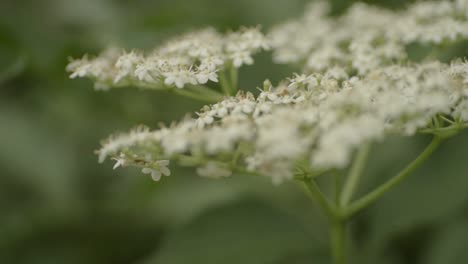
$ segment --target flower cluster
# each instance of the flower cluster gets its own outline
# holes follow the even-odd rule
[[[354,150],[364,143],[379,140],[390,134],[411,135],[419,132],[440,133],[453,126],[463,127],[468,118],[468,63],[458,61],[449,65],[435,62],[406,66],[395,65],[381,68],[359,77],[349,77],[344,70],[336,67],[325,72],[308,75],[297,75],[274,88],[267,80],[257,97],[250,93],[239,92],[235,97],[228,97],[218,103],[203,107],[195,117],[187,118],[176,124],[153,131],[143,128],[112,138],[104,143],[99,153],[101,161],[110,156],[116,158],[119,165],[134,165],[167,174],[165,170],[159,169],[161,160],[174,160],[183,165],[196,167],[200,175],[211,177],[225,177],[236,171],[270,176],[275,184],[292,178],[302,170],[323,171],[347,166]]]
[[[98,153],[100,163],[110,156],[117,161],[115,167],[136,166],[155,180],[171,174],[168,168],[170,159],[183,166],[195,167],[198,175],[214,178],[226,177],[238,172],[269,176],[274,183],[347,167],[353,154],[361,145],[380,140],[389,135],[411,136],[420,133],[434,134],[438,137],[449,137],[468,126],[468,63],[460,60],[447,64],[435,61],[410,62],[406,51],[408,44],[440,45],[468,37],[468,0],[434,2],[418,2],[399,12],[382,9],[364,4],[356,4],[345,14],[336,18],[327,17],[328,5],[324,2],[314,2],[303,17],[276,27],[265,38],[256,27],[222,35],[211,29],[190,33],[169,41],[148,55],[135,51],[124,53],[111,49],[92,59],[87,57],[71,62],[68,67],[72,77],[88,77],[94,79],[98,88],[105,88],[131,85],[159,89],[171,87],[184,88],[175,90],[199,99],[209,96],[217,101],[180,121],[153,131],[144,127],[139,127],[126,134],[113,136],[104,142]],[[216,91],[202,85],[210,81],[217,82],[219,77],[222,88],[229,82],[226,95],[237,90],[235,69],[245,64],[253,64],[253,53],[272,46],[274,61],[281,63],[303,64],[304,72],[273,86],[267,79],[257,95],[241,91],[234,96],[225,96],[221,101]],[[229,81],[225,75],[229,71]]]
[[[134,86],[145,88],[161,89],[171,87],[184,88],[184,86],[204,84],[209,81],[218,82],[218,72],[228,67],[238,68],[245,64],[249,65],[253,63],[252,55],[261,50],[269,47],[265,38],[258,28],[243,28],[237,32],[231,32],[223,35],[210,28],[208,28],[180,36],[166,42],[147,55],[139,51],[123,52],[115,48],[111,48],[96,57],[92,58],[86,55],[81,59],[71,61],[67,68],[71,78],[86,77],[95,81],[95,87],[99,89],[107,89],[111,87]]]
[[[274,54],[274,60],[279,63],[288,63],[300,65],[306,72],[323,71],[335,65],[346,67],[348,72],[356,72],[360,75],[366,74],[377,67],[393,64],[407,59],[406,47],[410,44],[441,46],[468,37],[468,0],[456,0],[454,1],[421,1],[411,5],[401,11],[397,12],[361,3],[353,5],[348,12],[337,18],[331,18],[327,16],[329,7],[327,2],[313,2],[303,16],[285,23],[274,28],[268,35]]]

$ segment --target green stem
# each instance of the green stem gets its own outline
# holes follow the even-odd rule
[[[334,197],[335,205],[338,209],[340,206],[339,201],[342,190],[342,184],[340,175],[337,171],[333,171],[332,174],[334,182]]]
[[[336,209],[334,205],[330,202],[322,192],[315,181],[315,180],[311,179],[307,179],[303,181],[302,180],[303,185],[308,191],[309,196],[315,201],[316,201],[319,206],[329,219],[334,219],[338,218],[338,214]]]
[[[346,242],[345,231],[347,219],[341,219],[341,215],[342,207],[340,203],[340,199],[342,195],[343,189],[341,179],[341,175],[336,171],[333,173],[335,185],[335,205],[339,214],[331,221],[330,234],[331,245],[332,251],[332,255],[334,264],[345,264],[345,255],[346,250],[345,246]]]
[[[345,248],[346,245],[345,240],[346,242],[345,233],[346,233],[345,226],[345,221],[340,220],[336,220],[331,223],[330,235],[332,254],[334,264],[344,264],[346,263],[346,259]]]
[[[353,195],[358,184],[366,163],[371,146],[370,143],[362,146],[358,151],[352,165],[341,194],[340,201],[340,205],[344,207],[349,203]]]
[[[238,88],[238,69],[233,65],[231,65],[230,68],[230,77],[231,83],[230,88],[231,95],[233,95],[237,92]]]
[[[346,238],[346,225],[347,219],[342,218],[341,213],[341,209],[339,203],[339,199],[341,192],[341,185],[340,176],[338,173],[334,173],[334,188],[336,200],[334,204],[329,201],[321,191],[316,183],[313,179],[306,179],[301,181],[308,191],[309,196],[315,201],[316,201],[322,211],[327,215],[330,225],[330,232],[331,254],[332,255],[334,264],[345,264],[346,260],[346,250],[345,246]]]
[[[225,94],[230,96],[235,95],[238,89],[238,70],[234,65],[230,64],[227,64],[223,70],[219,72],[219,76],[221,88]]]
[[[222,94],[210,94],[203,91],[203,89],[199,89],[201,90],[197,92],[195,87],[191,88],[193,89],[180,88],[182,89],[176,88],[169,90],[179,95],[191,98],[200,101],[209,102],[213,103],[218,101],[222,98]]]
[[[197,93],[202,94],[211,98],[214,98],[218,100],[222,98],[224,95],[206,86],[202,85],[187,85],[187,89],[194,93]]]
[[[447,138],[457,134],[462,130],[466,128],[468,128],[468,123],[456,123],[452,125],[447,127],[431,128],[422,129],[418,131],[419,133],[428,134],[432,134],[438,136],[438,137]]]
[[[231,95],[230,82],[227,77],[226,74],[226,70],[223,70],[219,72],[219,79],[221,88],[223,91],[225,95]]]
[[[440,137],[435,136],[431,142],[421,154],[398,174],[374,190],[365,196],[350,205],[346,210],[344,216],[346,219],[354,215],[363,209],[371,205],[372,204],[387,192],[402,181],[416,169],[435,151],[442,141]]]

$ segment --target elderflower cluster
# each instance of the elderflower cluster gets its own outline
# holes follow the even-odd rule
[[[218,73],[228,67],[238,68],[244,65],[249,65],[253,63],[252,55],[261,50],[269,48],[267,41],[258,28],[243,28],[239,31],[222,35],[211,28],[207,28],[180,36],[166,42],[147,55],[140,51],[123,52],[114,48],[108,49],[98,56],[92,58],[86,54],[82,59],[72,60],[66,69],[71,73],[70,78],[85,77],[94,80],[96,89],[107,89],[111,87],[134,86],[145,88],[161,89],[171,87],[184,88],[184,86],[205,84],[209,81],[218,82]]]
[[[274,60],[278,63],[283,63],[300,65],[306,72],[323,71],[335,65],[342,65],[349,72],[356,72],[360,75],[366,74],[378,67],[393,64],[407,59],[406,47],[410,44],[415,44],[439,46],[459,40],[468,38],[468,0],[449,0],[445,1],[420,1],[408,6],[402,11],[393,11],[362,3],[355,4],[344,14],[336,19],[328,16],[329,8],[328,2],[321,1],[312,3],[303,16],[277,26],[268,35],[274,54]]]
[[[186,118],[176,124],[152,131],[141,127],[129,133],[110,138],[98,152],[101,161],[110,156],[117,160],[118,165],[133,165],[144,168],[144,173],[154,173],[158,180],[161,174],[169,174],[165,166],[167,160],[172,160],[182,165],[195,167],[200,175],[210,177],[226,177],[238,171],[271,177],[276,184],[295,177],[299,167],[318,171],[342,168],[348,165],[353,152],[362,144],[382,139],[388,135],[412,135],[426,130],[435,132],[438,128],[468,121],[468,62],[456,61],[449,65],[435,62],[404,66],[393,65],[376,69],[360,77],[349,77],[344,69],[336,67],[324,72],[307,75],[296,75],[287,81],[274,87],[267,81],[258,96],[243,92],[214,104],[203,107],[195,116]]]
[[[72,77],[85,77],[94,79],[98,89],[133,85],[139,87],[160,89],[172,87],[183,88],[173,90],[196,99],[208,97],[217,101],[176,123],[155,130],[139,127],[125,134],[113,136],[104,142],[98,153],[100,163],[110,157],[116,161],[114,168],[132,166],[140,168],[155,180],[170,175],[169,164],[171,160],[179,165],[194,167],[200,176],[215,178],[229,177],[235,172],[268,176],[275,184],[295,178],[347,167],[354,153],[361,145],[383,139],[390,135],[410,136],[420,133],[434,134],[438,137],[448,137],[468,127],[468,63],[459,59],[447,64],[436,61],[410,62],[407,52],[408,45],[415,44],[442,47],[448,43],[468,38],[468,0],[414,2],[403,11],[391,11],[360,3],[353,6],[343,16],[332,18],[327,15],[329,7],[326,2],[318,1],[311,5],[304,16],[275,27],[265,38],[256,27],[222,35],[211,28],[183,35],[167,42],[148,55],[135,51],[124,53],[112,48],[94,58],[84,57],[67,65]],[[227,95],[237,90],[237,68],[245,64],[253,64],[252,54],[273,47],[273,57],[276,62],[302,65],[304,71],[274,86],[267,80],[257,94],[241,91],[234,96],[227,96],[218,101],[220,93],[202,85],[210,81],[219,82]]]

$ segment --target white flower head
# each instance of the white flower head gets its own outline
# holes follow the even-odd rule
[[[359,75],[366,75],[376,68],[407,59],[406,48],[409,44],[439,45],[443,43],[449,43],[468,38],[468,4],[459,4],[465,0],[458,1],[420,1],[410,5],[402,11],[393,11],[362,3],[353,4],[342,16],[333,19],[326,14],[330,4],[325,1],[314,2],[301,17],[296,18],[273,28],[268,35],[273,51],[274,60],[279,63],[283,63],[303,65],[305,72],[322,72],[337,65],[346,67],[348,72],[357,71]]]
[[[282,83],[275,87],[270,84],[256,96],[250,93],[241,92],[233,97],[228,97],[217,103],[203,107],[194,118],[186,118],[174,125],[153,131],[140,128],[128,134],[115,137],[105,143],[99,152],[101,160],[108,156],[117,157],[117,166],[140,166],[155,179],[169,174],[165,158],[191,159],[199,174],[211,177],[223,177],[239,167],[257,174],[270,176],[275,184],[294,178],[295,164],[299,161],[308,161],[311,168],[323,170],[340,169],[348,166],[354,152],[362,144],[381,140],[389,135],[410,136],[430,127],[431,120],[441,114],[467,120],[468,114],[466,84],[461,80],[466,77],[466,64],[423,63],[418,65],[383,67],[361,77],[350,77],[336,67],[322,74],[296,75],[286,83]]]
[[[258,28],[243,28],[236,32],[230,32],[223,35],[210,28],[197,31],[187,33],[172,39],[155,48],[153,52],[146,54],[140,51],[122,52],[111,49],[92,59],[86,56],[79,60],[72,60],[67,67],[67,71],[71,72],[70,78],[85,77],[95,80],[97,87],[116,87],[130,85],[143,88],[162,89],[166,86],[183,88],[188,84],[192,85],[205,84],[210,81],[218,82],[218,73],[233,64],[236,68],[245,64],[249,65],[254,63],[252,56],[259,51],[268,49],[267,39],[263,35]]]
[[[459,60],[448,64],[435,61],[411,62],[406,52],[409,44],[438,45],[468,38],[468,5],[465,0],[437,2],[418,2],[401,11],[393,11],[361,3],[353,5],[345,14],[333,18],[328,16],[329,4],[323,0],[313,3],[302,16],[276,27],[265,37],[258,28],[243,28],[238,31],[221,34],[210,28],[185,34],[163,43],[150,53],[136,52],[123,53],[112,49],[96,57],[87,56],[71,62],[67,68],[71,78],[86,77],[93,79],[98,87],[106,88],[130,85],[154,89],[167,89],[196,98],[203,97],[222,98],[218,102],[205,106],[194,115],[157,130],[139,127],[126,134],[114,136],[104,142],[98,153],[100,163],[109,157],[117,161],[114,167],[136,166],[157,181],[164,175],[170,176],[169,159],[196,168],[199,175],[210,177],[226,177],[238,171],[267,176],[276,184],[296,178],[298,164],[307,170],[329,171],[348,167],[354,153],[361,145],[384,139],[390,135],[411,136],[420,133],[428,133],[443,137],[446,130],[468,128],[468,63]],[[207,83],[220,81],[220,88],[228,95],[236,82],[236,68],[254,63],[254,54],[272,47],[275,62],[301,65],[303,71],[274,86],[267,80],[257,94],[240,90],[235,96],[219,96]]]

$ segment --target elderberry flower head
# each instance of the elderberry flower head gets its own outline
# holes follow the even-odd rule
[[[272,29],[268,35],[274,54],[274,60],[278,63],[298,64],[307,72],[324,71],[335,65],[342,65],[347,72],[356,72],[360,75],[366,74],[378,67],[392,64],[406,60],[408,55],[406,49],[409,44],[442,45],[468,38],[468,1],[464,0],[454,1],[421,1],[413,4],[400,11],[393,11],[362,3],[355,4],[344,14],[336,19],[328,16],[329,7],[328,2],[323,1],[315,2],[309,6],[303,16],[289,21]]]
[[[455,123],[468,121],[468,64],[458,61],[450,65],[435,62],[404,66],[393,65],[377,69],[361,77],[347,77],[334,67],[329,72],[306,75],[297,75],[286,82],[274,87],[267,81],[258,96],[243,92],[214,104],[205,106],[193,118],[187,118],[172,126],[152,131],[141,127],[129,133],[112,138],[104,143],[99,153],[101,160],[109,156],[116,157],[118,164],[133,165],[146,168],[145,173],[153,173],[152,168],[162,160],[173,160],[182,165],[196,167],[199,175],[211,177],[226,177],[237,171],[269,176],[275,184],[298,176],[297,168],[313,171],[319,171],[343,168],[348,165],[353,152],[362,144],[380,140],[390,135],[408,136],[425,132],[438,133],[439,126],[449,126]],[[440,122],[439,117],[446,121]]]
[[[218,73],[229,67],[238,68],[245,64],[249,65],[253,63],[253,55],[258,51],[270,48],[259,28],[243,28],[238,31],[221,34],[210,28],[205,29],[185,34],[168,41],[147,54],[140,51],[127,52],[112,48],[105,51],[100,55],[92,58],[86,54],[82,59],[72,60],[67,68],[71,78],[86,77],[95,81],[96,89],[107,89],[111,87],[134,86],[143,88],[162,89],[169,87],[183,88],[188,85],[204,84],[209,81],[218,82]]]
[[[419,63],[411,62],[406,51],[409,44],[440,45],[468,38],[468,0],[434,2],[418,2],[401,11],[391,11],[360,3],[353,6],[342,16],[335,18],[327,16],[329,6],[323,1],[313,3],[303,16],[276,27],[265,38],[257,28],[246,28],[222,35],[211,28],[183,35],[167,42],[148,55],[135,50],[124,54],[112,48],[95,58],[86,56],[67,65],[72,77],[87,77],[95,80],[97,89],[132,85],[145,88],[164,89],[169,87],[198,99],[209,96],[217,102],[204,106],[194,114],[168,126],[155,130],[139,127],[127,133],[109,137],[98,151],[100,163],[109,157],[117,161],[114,168],[128,166],[138,167],[155,180],[170,175],[169,160],[183,166],[194,167],[200,176],[215,178],[229,177],[236,172],[268,176],[276,184],[298,177],[307,177],[348,166],[353,154],[361,145],[381,140],[391,135],[408,136],[419,134],[432,134],[440,138],[449,137],[468,127],[468,63],[460,60],[447,64],[427,59]],[[202,85],[209,81],[220,82],[222,90],[231,95],[237,90],[237,67],[253,63],[252,55],[271,46],[275,62],[301,65],[304,71],[274,86],[267,80],[257,94],[241,91],[234,96],[226,96],[220,99],[216,91]]]

